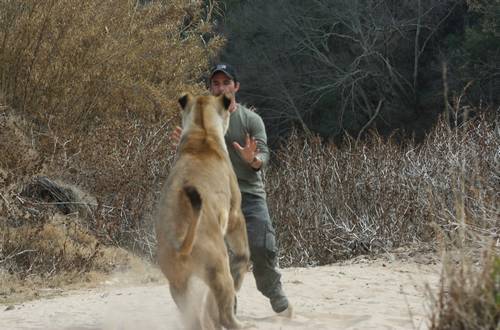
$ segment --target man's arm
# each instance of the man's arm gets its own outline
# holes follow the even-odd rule
[[[269,150],[267,146],[267,135],[263,121],[259,115],[252,113],[247,119],[247,124],[246,128],[248,132],[245,138],[245,143],[243,147],[237,142],[233,142],[233,146],[239,153],[241,157],[253,170],[258,171],[264,166],[266,165],[269,159]]]
[[[270,157],[269,150],[267,144],[267,136],[264,123],[260,116],[256,115],[250,118],[249,127],[250,133],[255,141],[256,143],[256,152],[252,161],[250,165],[255,170],[259,170],[263,167],[267,165]]]

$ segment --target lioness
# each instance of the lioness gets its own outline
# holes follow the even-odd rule
[[[178,99],[182,112],[182,134],[178,149],[178,158],[170,173],[160,199],[156,217],[156,229],[159,264],[169,282],[171,295],[181,312],[189,309],[186,295],[190,276],[197,276],[203,280],[211,291],[208,302],[218,307],[218,315],[213,306],[206,306],[213,311],[211,316],[216,327],[241,328],[242,324],[235,318],[235,290],[239,289],[249,263],[249,249],[245,221],[240,209],[241,197],[236,177],[231,164],[223,137],[229,125],[229,107],[231,100],[229,96],[194,96],[187,94]],[[192,328],[201,329],[204,325],[196,315],[191,324]],[[232,255],[230,267],[226,242]]]

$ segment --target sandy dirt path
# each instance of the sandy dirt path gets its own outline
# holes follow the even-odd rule
[[[292,320],[273,314],[267,300],[257,291],[251,274],[246,278],[238,297],[240,319],[253,325],[252,329],[426,329],[429,310],[425,284],[436,285],[438,281],[439,266],[426,265],[413,262],[378,260],[357,260],[346,263],[312,268],[290,268],[282,270],[284,286],[295,308],[295,316]],[[62,296],[37,300],[11,306],[0,305],[0,329],[182,329],[180,316],[169,294],[166,283],[161,277],[156,283],[144,284],[125,283],[123,275],[118,275],[95,289],[65,292]]]

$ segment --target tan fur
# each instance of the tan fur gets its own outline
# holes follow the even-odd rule
[[[218,306],[218,311],[211,306],[207,306],[216,329],[222,326],[230,329],[243,327],[234,314],[235,293],[240,287],[249,263],[249,250],[245,223],[241,210],[241,196],[235,174],[228,155],[224,140],[224,135],[229,122],[228,97],[201,96],[195,97],[188,94],[179,100],[183,111],[183,132],[178,150],[178,158],[168,178],[161,197],[156,217],[156,227],[159,264],[169,282],[171,295],[182,312],[188,309],[186,298],[190,276],[199,276],[211,290],[206,303]],[[194,329],[204,328],[203,320],[196,316],[189,326]],[[232,255],[231,268],[225,241],[228,245]]]

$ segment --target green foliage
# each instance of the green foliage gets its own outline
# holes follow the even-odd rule
[[[464,39],[464,48],[475,62],[483,62],[488,61],[489,55],[494,55],[495,51],[500,50],[500,43],[499,38],[494,36],[494,34],[490,33],[485,33],[477,26],[466,29]]]
[[[491,33],[498,37],[500,34],[500,0],[466,0],[469,7],[471,14],[479,16],[479,24],[483,33]]]
[[[500,50],[500,1],[497,0],[493,1],[469,1],[469,14],[471,17],[469,26],[465,30],[463,46],[470,57],[470,60],[477,63],[486,63],[494,61],[500,58],[498,54]]]
[[[500,61],[500,1],[496,0],[492,1],[474,0],[467,2],[468,8],[461,18],[463,22],[464,29],[455,31],[447,36],[446,59],[449,63],[450,73],[448,83],[455,94],[462,94],[465,87],[467,90],[467,101],[474,103],[485,102],[493,106],[500,102],[500,69],[498,65]]]

